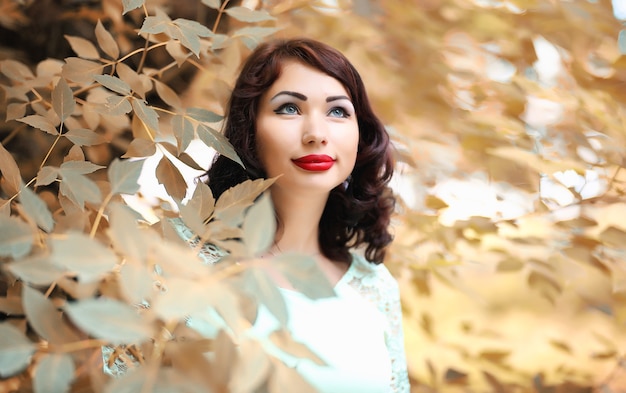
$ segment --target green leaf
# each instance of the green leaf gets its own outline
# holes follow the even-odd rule
[[[19,168],[15,160],[10,152],[0,143],[0,171],[5,183],[3,186],[10,194],[15,194],[19,191],[22,186],[22,180]]]
[[[140,188],[138,181],[142,171],[144,160],[124,160],[114,159],[111,163],[108,170],[108,175],[111,186],[111,194],[135,194]]]
[[[272,246],[276,228],[276,221],[274,211],[271,200],[268,194],[264,194],[247,212],[243,224],[244,237],[243,241],[247,248],[250,255],[258,256],[262,254]]]
[[[58,132],[55,126],[51,121],[44,117],[39,115],[31,115],[20,119],[16,120],[19,121],[46,132],[52,135],[57,136]]]
[[[0,377],[5,378],[13,375],[25,369],[30,363],[31,358],[37,347],[20,331],[9,323],[0,323]]]
[[[71,384],[74,378],[75,365],[71,356],[66,353],[49,353],[43,355],[37,363],[34,374],[33,383],[35,393],[64,393],[69,392]]]
[[[318,299],[332,297],[336,295],[333,287],[326,276],[320,268],[314,257],[292,253],[285,253],[273,258],[272,263],[284,274],[295,289],[313,300]]]
[[[95,33],[98,44],[104,53],[106,53],[111,58],[115,60],[119,57],[119,47],[117,43],[109,31],[108,32],[99,19],[95,28]]]
[[[237,30],[233,33],[233,37],[250,37],[254,38],[258,41],[263,38],[275,33],[280,29],[272,27],[260,27],[256,26],[254,27],[245,27]]]
[[[219,9],[221,5],[221,0],[201,0],[203,4],[207,5],[209,7],[214,9],[219,10]]]
[[[101,74],[104,66],[102,64],[88,60],[74,57],[65,58],[65,63],[62,69],[62,76],[71,81],[84,85],[91,84],[95,75]]]
[[[60,236],[49,239],[52,249],[52,253],[50,259],[55,265],[62,267],[77,275],[81,282],[91,282],[99,279],[105,274],[111,271],[117,265],[117,255],[108,247],[82,233],[76,232],[70,232]]]
[[[191,121],[187,119],[181,115],[176,115],[171,118],[171,124],[174,135],[177,141],[177,147],[179,152],[182,152],[186,150],[191,142],[194,136],[194,129]]]
[[[152,131],[159,131],[158,122],[158,115],[156,111],[150,107],[141,99],[133,98],[132,101],[132,107],[135,113],[148,128]]]
[[[64,321],[61,313],[53,303],[40,292],[24,284],[22,291],[22,295],[24,310],[30,326],[34,329],[37,334],[47,341],[54,344],[61,344],[71,342],[77,340],[78,336],[68,327]]]
[[[144,342],[152,337],[153,331],[152,327],[148,320],[142,318],[137,309],[122,302],[104,297],[96,299],[86,299],[66,304],[64,309],[72,321],[84,332],[94,337],[105,340],[110,343],[115,345],[128,344],[136,344]]]
[[[181,18],[177,18],[172,22],[182,30],[180,31],[185,31],[186,34],[201,37],[211,37],[215,34],[211,30],[204,25],[195,21],[187,19]]]
[[[200,140],[208,146],[216,150],[220,154],[230,159],[244,167],[243,163],[226,137],[222,134],[203,124],[199,124],[197,129],[197,133]]]
[[[142,7],[144,4],[144,0],[122,0],[123,8],[123,15],[135,9]]]
[[[271,15],[265,10],[254,10],[244,7],[238,6],[226,8],[225,12],[226,12],[229,16],[241,21],[246,22],[257,22],[269,20],[275,20],[276,18]]]
[[[34,241],[33,234],[29,225],[22,221],[14,217],[6,217],[0,216],[0,255],[12,257],[14,259],[18,259],[28,254],[31,250]]]
[[[75,36],[65,35],[64,37],[66,38],[74,52],[81,58],[92,60],[96,60],[100,57],[97,49],[93,43],[86,39],[81,37]]]
[[[156,170],[156,176],[159,184],[163,185],[168,194],[176,200],[181,201],[186,196],[187,185],[184,178],[178,169],[173,164],[165,154],[159,161]]]
[[[80,128],[70,130],[63,134],[63,136],[70,140],[73,144],[80,146],[91,146],[101,144],[106,142],[106,139],[101,135],[89,129]]]
[[[108,75],[95,75],[94,80],[110,90],[111,90],[124,96],[129,96],[131,93],[131,89],[129,85],[125,82],[119,78],[114,76]]]
[[[65,274],[65,270],[51,263],[47,256],[37,255],[39,256],[28,257],[12,263],[8,264],[7,268],[16,276],[25,282],[34,285],[49,285],[59,279]]]
[[[59,78],[59,80],[52,92],[52,104],[53,108],[63,123],[74,111],[75,107],[75,102],[73,92],[67,83],[64,78]]]
[[[205,109],[201,108],[190,107],[192,108],[187,108],[186,114],[190,117],[200,122],[215,123],[220,121],[225,117]]]
[[[27,215],[33,219],[40,228],[47,232],[52,231],[54,224],[54,220],[50,211],[42,199],[37,196],[29,187],[23,187],[19,196],[21,202]]]

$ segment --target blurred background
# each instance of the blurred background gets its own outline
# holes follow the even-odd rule
[[[400,201],[394,224],[395,240],[386,263],[400,282],[403,305],[405,340],[413,392],[626,392],[626,370],[624,366],[626,307],[626,31],[626,1],[622,0],[277,0],[231,1],[228,5],[268,11],[275,19],[256,22],[272,36],[310,36],[342,50],[360,71],[376,111],[392,135],[397,152],[397,169],[393,184]],[[144,15],[134,11],[122,15],[121,0],[0,0],[0,60],[15,59],[34,69],[42,62],[76,56],[65,36],[78,36],[94,42],[94,27],[99,19],[117,39],[122,54],[137,49],[137,30]],[[215,52],[213,57],[169,68],[161,76],[187,106],[202,107],[221,114],[241,63],[255,42],[243,42]],[[36,177],[41,155],[49,149],[51,136],[38,131],[17,130],[14,120],[0,123],[1,143],[14,154],[24,178]],[[146,10],[164,9],[170,17],[192,19],[223,33],[241,28],[240,22],[230,17],[219,21],[217,12],[196,0],[146,0]],[[132,137],[129,124],[108,124],[110,143],[84,147],[86,157],[96,164],[105,165],[126,152]],[[168,193],[153,175],[159,157],[153,157],[146,166],[140,194],[128,200],[150,220],[150,208],[168,199]],[[0,118],[16,118],[20,110],[10,89],[3,90]],[[187,152],[205,169],[213,151],[193,141]],[[145,60],[147,68],[160,69],[171,60],[167,53],[153,50]],[[185,181],[190,185],[202,171],[180,166]],[[58,149],[49,159],[51,164],[62,162],[66,150]],[[174,140],[173,131],[163,127],[161,138]]]

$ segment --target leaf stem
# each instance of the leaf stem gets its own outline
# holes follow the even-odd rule
[[[223,14],[226,7],[229,2],[229,0],[225,0],[220,7],[219,11],[218,9],[218,14],[212,30],[213,33],[216,33],[217,29],[221,19],[222,14]]]
[[[52,145],[48,151],[42,162],[39,167],[39,169],[42,169],[45,164],[46,163],[54,148],[62,136],[61,131],[60,129],[59,132]]]
[[[101,205],[94,220],[94,223],[90,232],[90,238],[94,238],[97,231],[97,229],[102,218],[104,214],[104,211],[106,207],[111,200],[114,194],[110,193],[109,193],[104,200]]]

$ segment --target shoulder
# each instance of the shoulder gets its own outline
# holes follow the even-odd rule
[[[381,312],[387,313],[392,303],[399,302],[399,287],[397,281],[384,264],[374,264],[358,253],[352,253],[352,262],[347,274],[346,283],[368,300],[376,305]]]

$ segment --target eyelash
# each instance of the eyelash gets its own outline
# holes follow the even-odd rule
[[[291,107],[292,107],[296,110],[296,114],[300,114],[300,109],[295,104],[291,103],[285,103],[274,110],[274,113],[281,115],[283,114],[288,115],[294,114],[295,113],[288,113],[284,112],[286,108]],[[349,118],[350,114],[347,109],[344,108],[339,106],[337,106],[332,108],[328,111],[328,115],[334,111],[339,110],[343,113],[338,117],[345,118]]]

